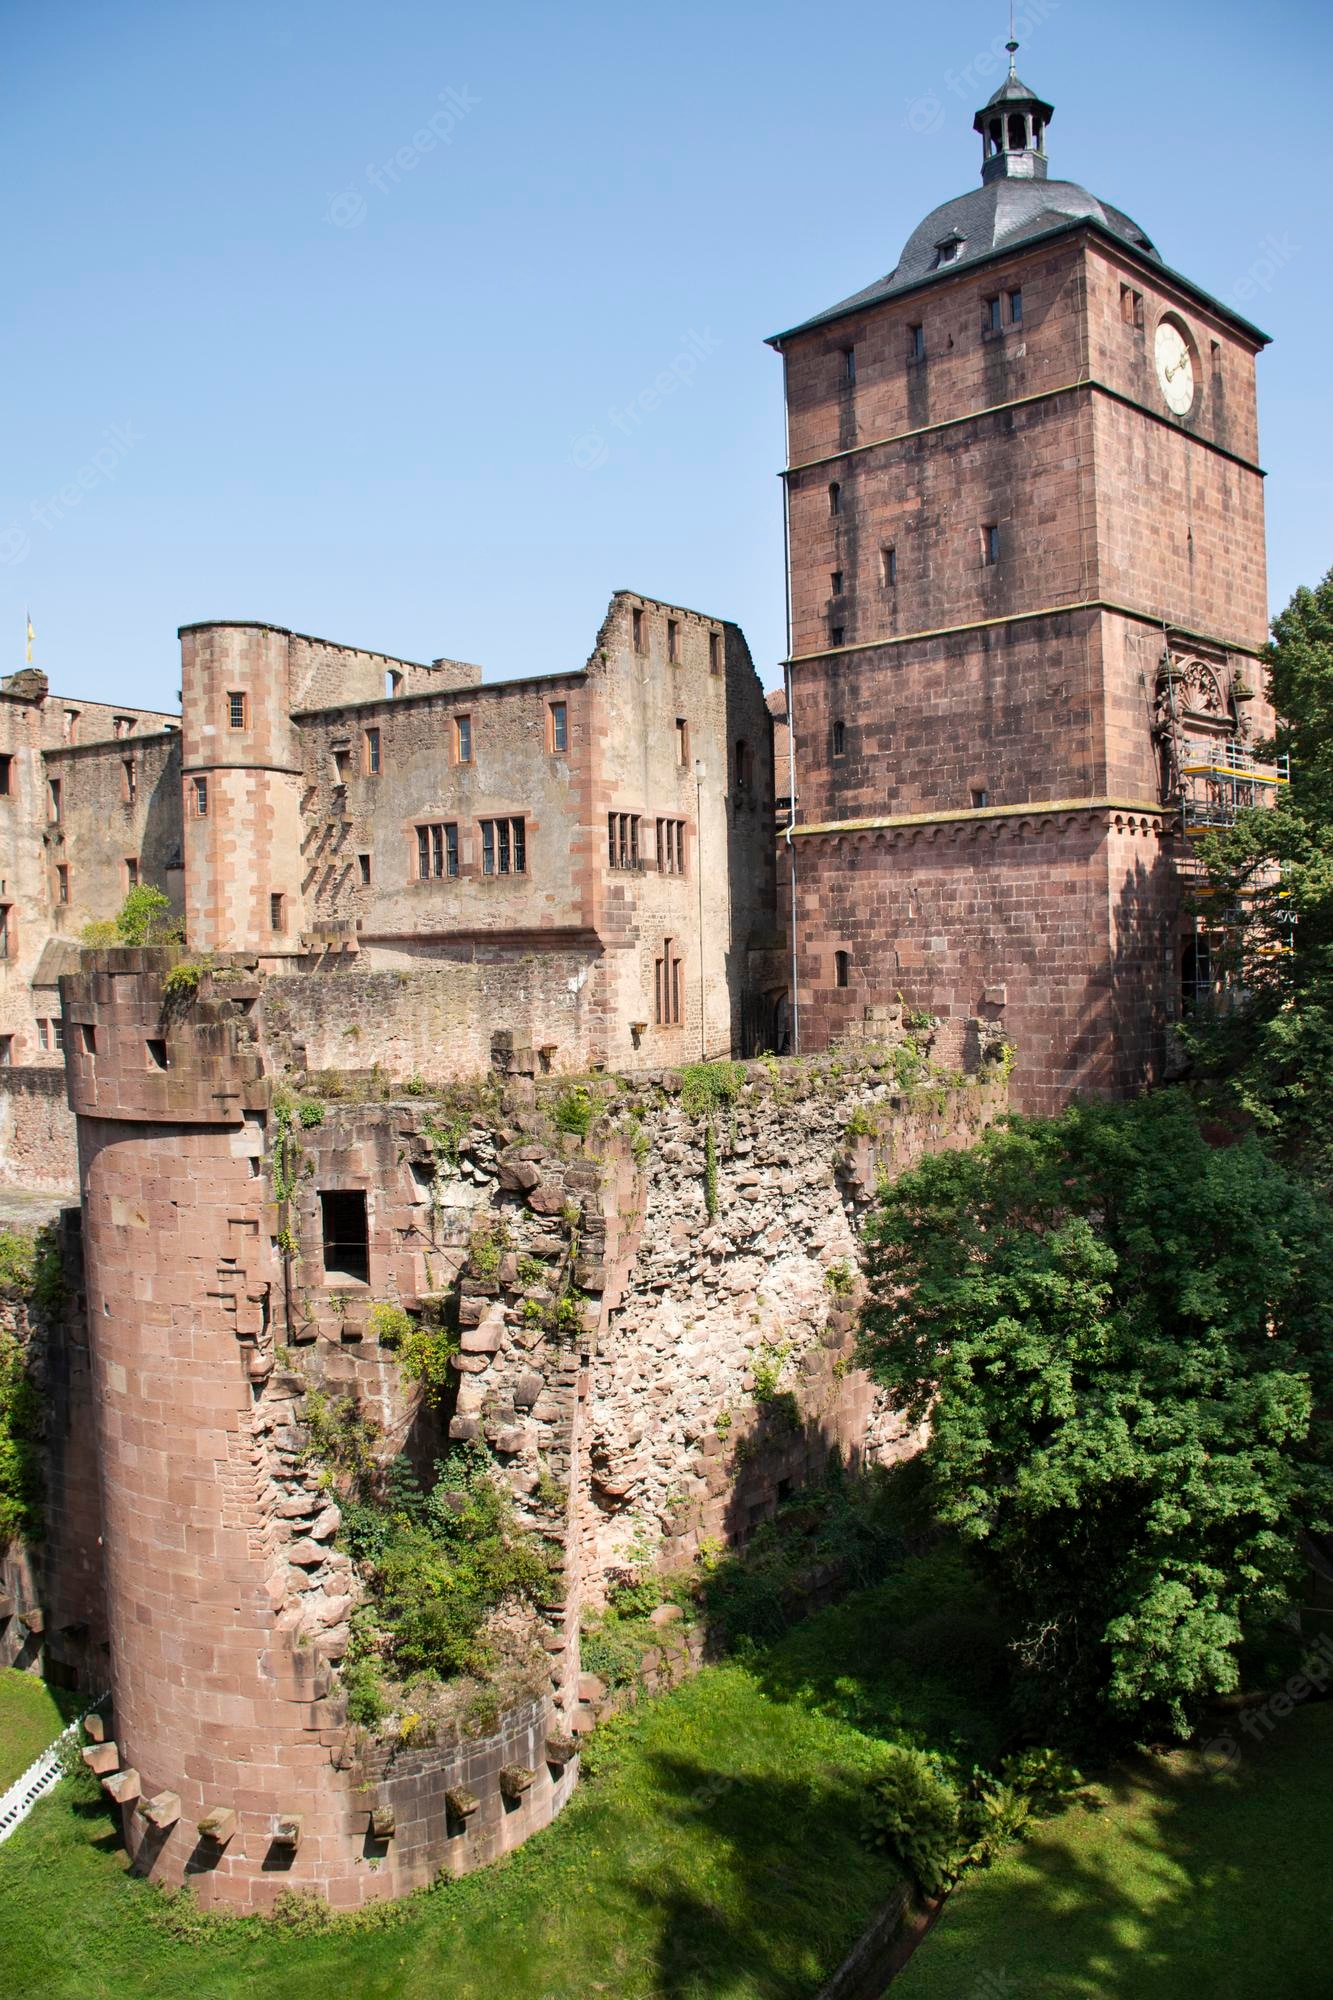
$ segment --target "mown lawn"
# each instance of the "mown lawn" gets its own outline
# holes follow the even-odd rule
[[[67,1781],[0,1850],[0,1991],[48,2000],[118,2000],[127,1995],[217,2000],[280,1993],[283,2000],[388,2000],[810,2000],[895,1884],[891,1865],[863,1849],[857,1833],[860,1792],[880,1747],[850,1725],[764,1693],[753,1673],[728,1665],[708,1670],[606,1732],[602,1772],[583,1786],[559,1822],[505,1863],[417,1898],[388,1930],[304,1937],[256,1921],[232,1922],[191,1943],[164,1926],[156,1890],[127,1876],[116,1830],[86,1779]]]
[[[53,1740],[82,1705],[78,1697],[48,1686],[38,1677],[11,1669],[0,1669],[0,1793],[9,1787]]]
[[[1096,1791],[1104,1807],[1046,1823],[1031,1842],[1010,1850],[992,1869],[964,1883],[892,1989],[895,2000],[1067,2000],[1314,2000],[1333,1993],[1333,1866],[1330,1861],[1330,1801],[1333,1797],[1333,1705],[1310,1703],[1278,1722],[1260,1744],[1238,1733],[1242,1758],[1232,1773],[1210,1774],[1191,1753],[1139,1762]]]

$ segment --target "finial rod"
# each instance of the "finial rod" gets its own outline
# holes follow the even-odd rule
[[[1014,0],[1010,0],[1009,11],[1009,39],[1005,46],[1010,56],[1009,75],[1012,79],[1016,77],[1015,57],[1019,44],[1015,37]]]

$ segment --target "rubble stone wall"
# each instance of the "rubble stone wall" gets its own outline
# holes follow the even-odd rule
[[[0,1070],[0,1184],[37,1192],[74,1193],[78,1183],[76,1127],[67,1103],[63,1067],[26,1066]]]

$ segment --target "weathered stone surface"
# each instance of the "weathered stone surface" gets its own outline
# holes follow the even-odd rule
[[[234,1809],[225,1807],[215,1807],[208,1811],[198,1822],[198,1832],[202,1840],[218,1847],[225,1847],[235,1834],[237,1826],[237,1815]]]

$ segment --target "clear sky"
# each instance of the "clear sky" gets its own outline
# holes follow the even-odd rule
[[[4,0],[6,238],[0,541],[0,670],[20,666],[25,607],[37,625],[36,659],[61,691],[171,707],[178,683],[177,625],[211,617],[255,618],[410,658],[465,657],[495,677],[581,665],[613,588],[623,585],[741,622],[767,683],[783,650],[780,363],[762,339],[885,273],[924,212],[976,183],[980,155],[970,118],[1002,74],[986,68],[1008,33],[1001,0],[902,5],[901,0],[541,7],[340,0],[61,0],[41,8]],[[1329,424],[1331,15],[1323,2],[1019,0],[1022,76],[1054,102],[1051,167],[1132,213],[1171,263],[1276,337],[1259,364],[1273,607],[1333,563]],[[653,409],[640,400],[662,375],[675,385]]]

